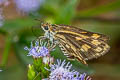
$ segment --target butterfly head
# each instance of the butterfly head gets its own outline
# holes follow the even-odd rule
[[[41,23],[41,26],[44,31],[49,31],[50,30],[50,26],[52,26],[48,23]]]
[[[41,23],[41,25],[42,29],[46,32],[53,33],[55,33],[56,29],[57,31],[57,26],[55,24],[45,23]]]
[[[41,27],[45,32],[44,36],[48,38],[53,38],[53,37],[56,33],[56,31],[55,33],[56,29],[52,24],[48,23],[41,23]]]

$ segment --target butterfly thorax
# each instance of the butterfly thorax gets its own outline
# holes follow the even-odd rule
[[[49,39],[51,40],[49,41],[53,41],[55,39],[54,35],[55,36],[57,32],[59,27],[57,25],[53,25],[48,23],[44,24],[41,24],[42,29],[46,32],[45,33],[44,36]]]

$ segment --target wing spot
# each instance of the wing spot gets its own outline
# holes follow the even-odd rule
[[[98,45],[102,43],[97,40],[93,40],[91,43],[95,45]]]
[[[106,44],[104,48],[104,50],[108,50],[110,47],[110,46]]]
[[[70,46],[68,44],[64,45],[68,48],[70,48]]]
[[[86,32],[79,32],[82,33],[88,33]]]
[[[82,40],[83,39],[79,37],[75,37],[77,41],[78,40]]]
[[[83,52],[85,52],[83,48],[79,49]]]
[[[82,44],[82,49],[84,49],[87,53],[88,51],[88,49],[91,48],[89,45],[85,44],[83,46]]]
[[[93,38],[95,38],[96,39],[100,37],[101,36],[97,34],[93,34],[92,37]]]
[[[100,52],[103,50],[102,48],[98,47],[95,49],[95,51]]]
[[[98,53],[95,54],[97,59],[99,57],[102,56]]]
[[[58,33],[59,32],[72,34],[79,36],[85,39],[90,37],[86,36],[85,36],[81,34],[79,34],[75,32],[68,31],[62,30],[56,31]],[[56,35],[60,37],[58,34]]]

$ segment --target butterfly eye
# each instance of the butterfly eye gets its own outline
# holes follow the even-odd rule
[[[44,29],[47,30],[49,29],[48,26],[44,26]]]

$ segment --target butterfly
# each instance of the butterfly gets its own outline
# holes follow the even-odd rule
[[[64,54],[68,59],[73,60],[77,59],[79,61],[84,64],[87,64],[86,61],[94,58],[97,58],[103,55],[109,51],[110,47],[107,43],[109,41],[109,37],[105,35],[99,33],[91,32],[72,26],[66,25],[59,24],[61,25],[46,23],[41,23],[41,27],[44,31],[45,32],[44,37],[49,39],[54,45],[54,48],[57,44],[58,45]]]

